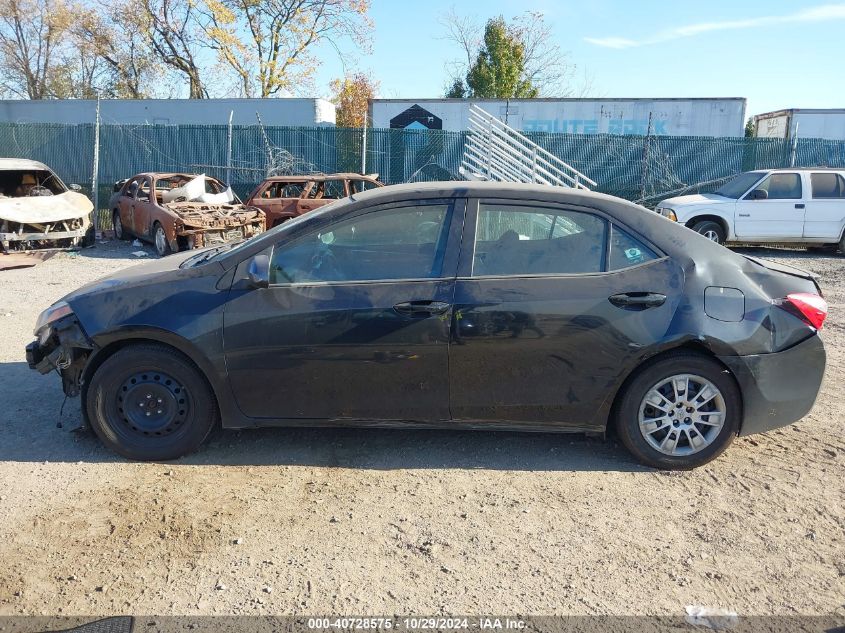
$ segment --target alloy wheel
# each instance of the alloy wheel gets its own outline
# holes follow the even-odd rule
[[[163,229],[160,225],[156,230],[155,235],[155,243],[156,249],[159,255],[163,255],[167,254],[167,247],[168,249],[167,239]]]
[[[681,456],[694,454],[711,445],[719,435],[725,423],[727,409],[723,393],[710,381],[694,374],[677,374],[661,380],[646,392],[639,409],[639,429],[644,439],[656,450],[666,455]]]

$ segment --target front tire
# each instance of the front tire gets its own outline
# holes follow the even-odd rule
[[[699,354],[682,351],[662,356],[639,369],[623,390],[615,410],[615,425],[621,441],[637,460],[651,467],[670,470],[688,470],[710,462],[726,450],[738,433],[742,414],[741,396],[737,384],[727,370],[714,360]]]
[[[159,222],[155,222],[153,229],[154,244],[158,255],[162,257],[166,256],[172,253],[170,245],[163,227]]]
[[[98,437],[108,448],[129,459],[147,461],[171,460],[196,450],[219,422],[219,413],[215,398],[205,378],[188,358],[172,348],[153,343],[130,345],[117,351],[96,370],[87,389],[85,404],[90,424]]]
[[[724,244],[727,238],[724,228],[717,222],[709,220],[702,220],[692,225],[692,230],[702,235],[708,239],[719,244]]]

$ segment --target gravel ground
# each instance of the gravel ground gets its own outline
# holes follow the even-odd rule
[[[272,430],[218,433],[198,454],[167,464],[132,464],[110,454],[92,436],[55,428],[61,419],[67,427],[79,420],[79,401],[69,401],[60,415],[63,398],[57,376],[41,376],[26,367],[23,351],[38,312],[74,287],[137,262],[129,246],[111,242],[77,254],[61,254],[34,268],[0,272],[0,376],[4,405],[0,414],[0,615],[213,614],[488,614],[683,614],[685,605],[725,607],[743,614],[845,614],[845,411],[840,380],[845,359],[845,257],[755,248],[754,254],[807,268],[818,275],[832,310],[824,331],[829,363],[821,396],[810,416],[790,428],[740,440],[718,461],[693,472],[663,473],[638,466],[617,443],[564,435],[428,431]]]

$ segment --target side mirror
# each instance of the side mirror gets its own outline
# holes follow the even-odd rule
[[[82,187],[78,184],[73,183],[75,184],[69,184],[69,189],[73,191],[77,192],[81,191]]]
[[[755,189],[749,194],[748,198],[751,200],[764,200],[768,199],[768,191],[761,189]]]
[[[268,256],[264,254],[258,254],[253,257],[248,266],[248,276],[250,285],[256,288],[265,288],[269,287],[270,277],[270,260]]]

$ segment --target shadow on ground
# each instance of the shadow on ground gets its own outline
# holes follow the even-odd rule
[[[71,256],[97,259],[112,259],[142,262],[141,261],[159,259],[152,245],[144,242],[139,245],[135,245],[136,240],[122,240],[110,239],[103,241],[99,241],[92,247],[80,249],[71,254]],[[138,256],[131,254],[140,251],[146,252],[145,256]]]
[[[588,438],[578,434],[472,431],[381,429],[270,428],[239,431],[216,431],[197,453],[170,463],[176,465],[288,465],[381,470],[404,469],[476,469],[534,471],[644,471],[616,441]],[[0,381],[8,395],[0,415],[0,461],[25,462],[72,462],[105,463],[126,461],[105,449],[91,432],[71,431],[80,421],[80,403],[78,398],[68,399],[60,416],[64,398],[57,375],[39,375],[22,362],[0,363]]]

